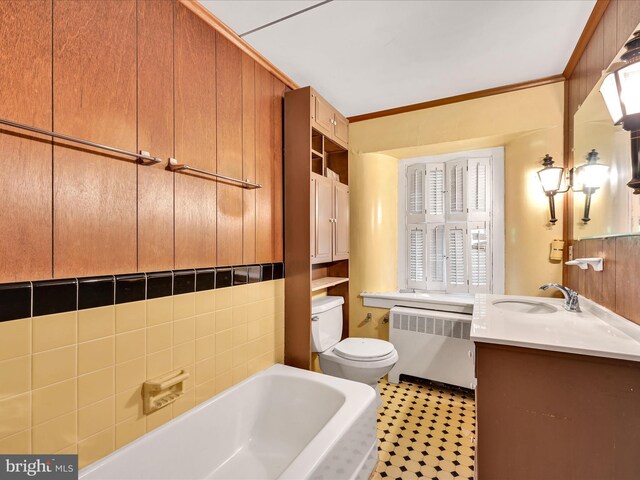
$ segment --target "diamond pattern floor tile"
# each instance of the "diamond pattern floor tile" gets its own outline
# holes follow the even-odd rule
[[[475,402],[472,393],[447,388],[442,386],[403,380],[398,384],[390,384],[383,378],[379,384],[383,404],[378,411],[377,430],[379,442],[379,460],[371,480],[392,479],[463,479],[474,480],[475,430]]]

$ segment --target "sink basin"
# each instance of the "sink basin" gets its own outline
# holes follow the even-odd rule
[[[551,305],[541,302],[521,300],[498,300],[492,303],[496,307],[511,312],[533,314],[548,314],[557,312],[557,308]]]

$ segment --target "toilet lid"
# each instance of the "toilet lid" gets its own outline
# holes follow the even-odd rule
[[[368,338],[348,338],[335,345],[334,352],[340,357],[351,360],[378,360],[388,356],[393,353],[395,347],[391,343],[383,340]]]

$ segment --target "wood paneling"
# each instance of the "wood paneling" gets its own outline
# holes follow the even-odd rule
[[[273,124],[272,130],[273,134],[273,154],[272,163],[273,167],[272,176],[272,212],[273,262],[283,262],[283,256],[283,165],[282,161],[283,157],[283,101],[285,90],[285,85],[277,79],[273,79],[273,102],[272,106]]]
[[[640,417],[637,413],[640,396],[640,368],[637,362],[545,351],[541,350],[476,343],[476,363],[478,384],[476,389],[477,419],[476,473],[479,480],[509,479],[528,480],[552,479],[573,480],[609,480],[636,479],[640,467],[640,458],[637,453],[640,436]]]
[[[263,186],[256,191],[256,256],[256,261],[260,263],[272,261],[274,249],[272,216],[273,208],[273,160],[274,156],[273,133],[273,77],[264,68],[256,64],[255,76],[256,128],[256,181]]]
[[[258,64],[269,72],[272,76],[291,88],[299,88],[299,86],[283,72],[270,62],[255,49],[215,16],[199,2],[191,0],[176,0],[178,1],[197,15],[205,22],[216,30],[230,42]]]
[[[171,157],[194,167],[262,183],[265,188],[255,191],[220,183],[204,175],[168,172],[165,163],[143,167],[131,158],[40,136],[0,127],[3,173],[0,189],[5,208],[0,224],[4,232],[0,239],[0,282],[132,272],[283,260],[282,97],[290,81],[223,25],[190,3],[179,0],[131,0],[109,1],[62,0],[0,1],[0,85],[0,117],[132,151],[144,150],[165,160]]]
[[[640,240],[632,237],[621,237],[575,241],[573,237],[573,201],[566,201],[564,208],[564,235],[568,245],[574,245],[574,257],[587,256],[603,256],[605,260],[603,272],[595,272],[591,269],[584,271],[574,267],[563,267],[564,282],[582,294],[598,302],[635,322],[640,324],[640,318],[637,292],[640,287],[640,281],[636,280],[637,260],[640,256]],[[579,106],[600,78],[601,70],[608,67],[640,21],[640,2],[629,0],[612,0],[608,2],[599,1],[594,10],[603,9],[599,23],[590,22],[584,30],[590,29],[592,33],[581,49],[577,47],[572,58],[575,67],[567,80],[566,94],[568,98],[565,116],[565,167],[572,168],[576,159],[580,159],[585,152],[573,152],[573,118]]]
[[[615,311],[616,307],[616,299],[615,290],[617,265],[616,256],[616,238],[603,239],[603,256],[606,267],[603,271],[603,281],[602,279],[603,287],[601,302],[605,307]]]
[[[50,278],[52,274],[52,150],[50,138],[30,134],[26,136],[23,132],[2,126],[0,130],[0,145],[2,172],[0,180],[0,196],[4,205],[0,221],[0,282],[6,282]],[[52,59],[52,43],[51,32],[52,10],[51,1],[41,0],[30,2],[15,0],[0,2],[0,117],[46,129],[51,130],[52,81],[51,77]]]
[[[217,160],[219,173],[236,178],[243,178],[243,142],[242,131],[243,127],[242,72],[242,52],[219,33],[216,36],[217,119]],[[221,265],[236,265],[243,262],[243,244],[241,240],[243,232],[243,198],[242,189],[236,185],[218,182],[217,187],[217,262]]]
[[[138,149],[147,151],[165,160],[174,156],[173,99],[173,0],[144,1],[137,2],[138,41]],[[166,270],[174,268],[173,203],[173,173],[165,169],[165,162],[152,166],[138,165],[138,271]]]
[[[603,272],[597,272],[590,267],[586,270],[582,271],[584,278],[584,285],[583,289],[584,295],[598,303],[602,303],[603,297]],[[590,258],[603,257],[603,239],[591,239],[583,242],[584,244],[584,257]],[[607,270],[609,270],[610,265],[607,265]],[[572,268],[579,269],[577,267]]]
[[[636,0],[617,0],[617,38],[618,51],[621,48],[637,27],[640,19],[640,2]]]
[[[563,72],[563,77],[570,78],[574,73],[574,71],[579,61],[584,55],[585,50],[588,46],[594,32],[597,28],[604,14],[608,7],[610,0],[598,0],[594,7],[568,62]]]
[[[606,69],[611,62],[615,57],[619,49],[618,43],[616,37],[617,33],[617,4],[618,0],[611,0],[609,6],[606,10],[602,19],[603,29],[604,27],[603,38],[603,64],[602,68]]]
[[[616,238],[615,249],[616,260],[615,265],[615,287],[616,311],[621,315],[636,323],[640,324],[640,300],[639,287],[640,283],[639,279],[640,265],[640,237],[634,236],[628,237],[620,237]]]
[[[242,132],[243,144],[242,148],[243,168],[243,178],[252,181],[256,181],[255,132],[255,61],[243,53],[242,58],[242,100],[243,104],[242,121]],[[256,262],[256,191],[252,189],[243,189],[243,264],[249,264]]]
[[[216,171],[216,84],[215,31],[182,4],[175,3],[175,16],[174,59],[175,63],[175,147],[176,157],[180,162],[209,171]],[[216,265],[216,182],[197,175],[178,173],[175,177],[175,268],[189,268]]]
[[[585,53],[587,61],[586,64],[586,68],[587,96],[598,81],[601,76],[603,68],[604,28],[604,24],[600,22],[594,32]]]
[[[129,150],[136,150],[136,4],[134,0],[124,0],[116,2],[91,2],[78,0],[56,1],[53,5],[53,42],[54,46],[53,67],[54,116],[53,129],[58,132]],[[84,149],[64,146],[61,141],[54,149],[54,277],[108,274],[135,271],[137,267],[136,226],[136,163],[128,159],[121,159]]]

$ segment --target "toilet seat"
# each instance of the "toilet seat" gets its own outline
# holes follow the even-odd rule
[[[337,356],[347,360],[365,362],[373,362],[385,360],[392,357],[396,354],[393,344],[383,340],[368,338],[359,338],[348,338],[341,341],[335,345],[333,351]]]

